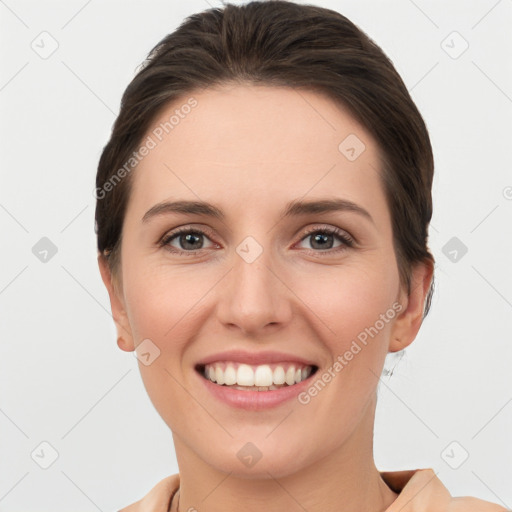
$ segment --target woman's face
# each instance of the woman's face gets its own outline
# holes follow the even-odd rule
[[[119,290],[114,292],[103,264],[102,272],[108,287],[123,350],[137,349],[141,374],[152,403],[173,432],[178,457],[193,457],[221,470],[247,476],[285,476],[327,457],[361,453],[362,446],[371,448],[376,389],[387,351],[402,349],[413,340],[421,321],[421,306],[427,284],[408,298],[401,287],[392,240],[391,220],[380,178],[377,142],[347,112],[320,94],[286,88],[233,85],[197,92],[167,107],[152,126],[143,142],[148,148],[135,171],[123,228]],[[266,391],[239,390],[208,381],[201,371],[210,360],[212,377],[219,379],[255,377],[260,384],[270,377],[276,382],[308,374],[307,363],[318,370],[302,382]],[[171,207],[177,202],[209,203],[217,216],[204,207],[188,212]],[[177,228],[190,233],[175,236]]]

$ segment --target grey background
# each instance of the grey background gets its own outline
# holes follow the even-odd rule
[[[0,276],[0,511],[113,511],[141,498],[159,479],[178,471],[170,431],[153,408],[145,392],[134,356],[118,349],[107,297],[96,266],[93,189],[96,164],[118,110],[121,94],[149,50],[188,15],[221,3],[212,1],[38,1],[0,0],[0,139],[1,143],[0,230],[2,234]],[[437,286],[432,309],[412,347],[389,359],[380,383],[375,436],[375,457],[380,470],[432,467],[453,495],[471,495],[512,507],[512,391],[510,366],[512,361],[512,253],[511,230],[512,206],[511,139],[512,89],[512,0],[446,1],[419,0],[367,1],[324,0],[313,3],[341,11],[371,36],[392,59],[424,117],[431,135],[436,161],[431,247],[436,259]],[[52,463],[53,449],[59,457]]]

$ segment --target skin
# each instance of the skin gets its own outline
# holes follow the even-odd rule
[[[411,294],[401,285],[392,240],[391,220],[379,174],[379,149],[373,137],[342,108],[317,92],[239,84],[220,86],[191,94],[199,103],[140,163],[133,175],[132,190],[123,227],[120,267],[113,277],[103,257],[98,258],[118,331],[120,348],[132,352],[142,340],[149,338],[161,352],[150,366],[139,365],[145,387],[156,409],[172,431],[180,473],[180,511],[194,507],[207,512],[249,510],[322,512],[344,510],[384,511],[398,496],[383,482],[373,460],[373,433],[378,380],[387,353],[404,349],[413,341],[421,324],[424,300],[432,278],[432,265],[421,263],[413,267]],[[235,409],[211,397],[193,366],[204,356],[231,349],[283,351],[317,361],[321,376],[366,328],[372,325],[398,301],[403,309],[306,405],[294,399],[264,412]],[[283,218],[281,211],[290,200],[348,199],[368,211],[372,221],[357,212],[343,211]],[[180,199],[210,201],[225,213],[224,220],[198,215],[167,213],[141,221],[147,211],[160,202]],[[177,236],[170,244],[180,255],[158,245],[163,235],[182,225],[209,231],[193,243],[202,249],[191,255]],[[357,242],[352,248],[328,234],[329,249],[317,248],[313,233],[305,234],[306,229],[330,227],[342,229]],[[349,134],[356,134],[367,148],[355,161],[349,161],[337,148]],[[263,253],[251,264],[240,257],[235,248],[249,235],[261,245]],[[236,454],[247,442],[253,443],[263,455],[253,467],[245,467]],[[187,101],[188,97],[165,108],[148,133]]]

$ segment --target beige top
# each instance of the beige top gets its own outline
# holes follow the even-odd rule
[[[399,495],[393,503],[385,512],[510,512],[502,506],[472,497],[451,497],[447,489],[437,477],[432,469],[418,469],[412,470],[389,472],[380,472],[383,479],[390,488]],[[179,473],[165,478],[152,488],[150,492],[142,499],[120,510],[119,512],[177,512],[177,500],[173,498],[179,489]]]

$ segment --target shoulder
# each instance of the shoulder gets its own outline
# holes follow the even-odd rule
[[[424,469],[390,472],[381,472],[382,477],[388,486],[400,494],[386,512],[511,512],[500,505],[472,497],[452,497],[435,472],[430,468]],[[167,512],[172,497],[179,487],[179,473],[165,478],[159,482],[140,500],[120,510],[119,512]]]
[[[386,512],[504,512],[508,512],[505,507],[473,497],[452,497],[432,468],[392,472],[381,472],[382,477],[388,486],[400,494]]]
[[[456,497],[451,499],[450,505],[446,512],[509,512],[511,511],[497,504],[472,497]]]
[[[158,482],[142,499],[126,507],[119,510],[118,512],[167,512],[172,497],[179,487],[179,475],[175,474],[167,477]]]

